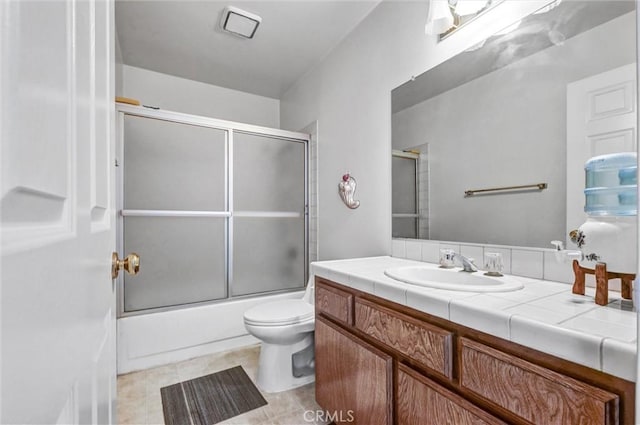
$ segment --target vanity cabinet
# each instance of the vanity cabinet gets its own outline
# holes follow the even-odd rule
[[[357,338],[323,318],[319,316],[316,321],[315,335],[316,341],[316,400],[327,412],[327,417],[332,419],[337,423],[343,422],[366,425],[392,425],[392,357]]]
[[[418,425],[427,424],[594,424],[634,424],[634,383],[501,339],[339,284],[316,276],[316,397],[318,404],[330,414],[342,414],[342,418],[335,416],[335,423]]]
[[[460,338],[460,367],[459,381],[462,388],[468,389],[488,401],[496,404],[516,414],[530,423],[593,424],[618,424],[619,397],[614,394],[520,359],[465,338]]]
[[[460,396],[430,380],[407,366],[400,364],[398,368],[397,399],[397,424],[402,425],[418,424],[431,425],[450,424],[501,425],[505,423],[474,405]]]

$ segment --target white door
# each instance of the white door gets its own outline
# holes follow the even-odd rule
[[[636,67],[634,63],[572,83],[567,86],[567,232],[577,228],[587,219],[584,210],[584,191],[585,179],[584,164],[591,157],[604,154],[619,152],[635,152],[637,120],[636,107]],[[564,238],[568,240],[568,234]]]
[[[114,139],[113,2],[109,0],[59,0],[37,1],[5,0],[0,3],[0,97],[2,102],[0,120],[1,148],[0,214],[1,233],[1,389],[0,422],[9,424],[112,423],[115,397],[115,294],[110,272],[111,253],[115,248],[114,215]]]

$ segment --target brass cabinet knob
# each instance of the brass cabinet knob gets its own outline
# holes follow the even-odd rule
[[[140,258],[138,254],[132,253],[127,256],[123,259],[119,259],[118,253],[114,252],[112,255],[112,270],[111,274],[113,279],[117,278],[117,277],[121,268],[131,275],[135,275],[139,272],[140,266]]]

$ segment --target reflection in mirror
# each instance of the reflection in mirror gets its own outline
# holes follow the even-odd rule
[[[393,237],[427,239],[429,234],[428,229],[428,171],[427,144],[411,148],[392,152],[392,219]]]
[[[453,16],[453,22],[450,28],[442,33],[440,35],[439,39],[443,40],[451,35],[456,31],[475,20],[475,19],[488,12],[494,7],[503,2],[505,0],[446,0],[449,9],[449,13]],[[555,0],[555,2],[559,2],[562,0]]]
[[[586,126],[585,120],[569,120],[568,114],[577,115],[572,109],[578,104],[578,116],[586,116],[593,100],[585,91],[575,99],[568,100],[568,88],[583,87],[588,78],[599,80],[625,66],[635,67],[635,3],[630,1],[564,1],[554,8],[526,17],[514,31],[487,38],[478,49],[463,52],[392,91],[392,146],[394,151],[407,151],[426,144],[429,152],[425,160],[428,170],[428,182],[424,189],[419,181],[414,193],[428,192],[428,201],[417,198],[419,220],[402,219],[395,214],[410,214],[396,206],[396,190],[408,187],[404,179],[398,184],[394,181],[393,237],[413,237],[409,230],[422,239],[538,247],[549,247],[549,240],[567,240],[567,210],[572,211],[577,203],[580,215],[583,204],[584,174],[582,167],[586,158],[601,153],[603,134],[594,133],[571,141],[566,134],[583,134],[568,127],[570,121]],[[533,184],[547,182],[549,189],[480,194],[465,198],[465,190]],[[616,105],[630,103],[608,95],[600,98],[603,116],[616,114]],[[615,139],[616,149],[635,150],[635,138],[631,138],[633,145],[626,146],[622,136]],[[635,118],[632,128],[608,129],[606,134],[629,134],[635,132]],[[567,193],[577,192],[579,200],[567,205]],[[566,156],[572,142],[584,151]],[[602,88],[592,92],[604,93],[615,83],[600,83]],[[393,160],[393,178],[405,179],[395,168],[399,161]],[[567,166],[576,170],[567,175]],[[635,109],[635,98],[631,98],[631,107]]]

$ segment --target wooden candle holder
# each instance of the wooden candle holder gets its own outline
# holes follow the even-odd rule
[[[606,263],[596,263],[595,270],[586,268],[580,266],[578,260],[573,260],[573,267],[575,278],[574,284],[572,290],[573,294],[585,295],[585,274],[595,275],[596,279],[596,293],[595,302],[599,305],[604,305],[608,304],[608,281],[617,278],[621,279],[621,294],[624,299],[632,299],[632,282],[636,276],[635,274],[629,274],[610,272],[606,271]]]

